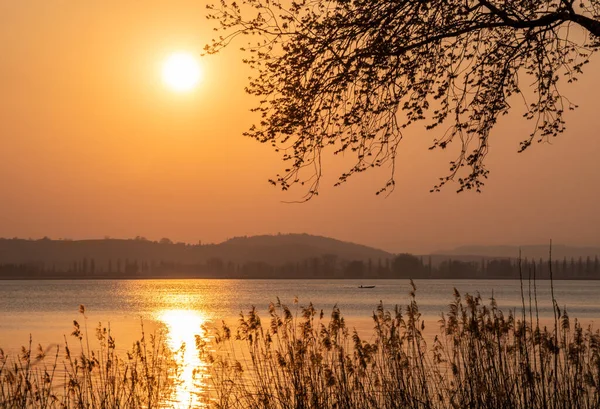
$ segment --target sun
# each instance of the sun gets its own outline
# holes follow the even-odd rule
[[[164,63],[162,73],[162,79],[166,85],[175,91],[181,92],[190,91],[196,87],[201,78],[201,71],[200,66],[197,60],[192,54],[184,52],[178,52],[170,55]]]

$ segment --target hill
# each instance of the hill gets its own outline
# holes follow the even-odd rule
[[[140,237],[135,239],[73,240],[53,240],[46,238],[40,240],[0,239],[0,279],[54,279],[193,278],[356,278],[365,279],[388,278],[439,278],[443,279],[516,278],[523,272],[527,274],[536,269],[538,278],[549,278],[552,272],[555,279],[600,279],[600,262],[598,249],[563,246],[553,246],[553,262],[550,270],[547,260],[547,246],[522,246],[523,263],[517,264],[518,246],[467,246],[435,254],[418,256],[406,255],[398,256],[375,248],[325,237],[305,234],[279,234],[233,238],[217,244],[196,244],[174,243],[170,240],[150,241]]]
[[[364,261],[393,258],[393,254],[367,246],[338,240],[331,238],[306,234],[282,234],[280,235],[267,235],[233,238],[215,246],[212,250],[214,256],[223,258],[227,258],[237,262],[260,261],[276,264],[282,264],[290,262],[298,262],[309,258],[320,257],[325,255],[334,256],[343,260],[360,260]]]
[[[59,272],[67,272],[69,276],[79,272],[115,272],[132,274],[142,270],[182,271],[191,266],[203,265],[205,269],[224,270],[240,269],[240,265],[261,263],[266,265],[275,266],[320,260],[335,264],[356,261],[366,262],[371,259],[375,262],[392,259],[393,255],[384,251],[366,246],[325,237],[305,234],[281,234],[233,238],[218,244],[193,245],[182,243],[174,243],[167,239],[156,242],[143,239],[61,240],[42,239],[38,240],[12,239],[0,239],[0,264],[13,271],[15,266],[28,266],[40,270]]]

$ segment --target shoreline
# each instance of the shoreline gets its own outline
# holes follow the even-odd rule
[[[110,277],[105,276],[101,277],[39,277],[17,278],[6,278],[0,277],[0,281],[99,281],[112,280],[119,281],[126,280],[130,281],[165,280],[241,280],[245,281],[258,280],[270,281],[289,280],[298,281],[302,280],[317,281],[329,280],[330,281],[373,281],[408,280],[418,281],[433,280],[484,281],[521,281],[526,282],[530,279],[523,277],[522,279],[511,277],[489,277],[466,278],[462,277],[452,278],[421,277],[413,278],[380,278],[326,277],[319,278],[311,277],[258,277],[254,278],[250,277],[220,277],[216,276],[202,277],[185,277],[179,276],[171,277],[167,276],[145,277],[138,277],[134,276],[126,277]],[[553,278],[542,278],[536,277],[534,281],[600,281],[600,278],[589,277]]]

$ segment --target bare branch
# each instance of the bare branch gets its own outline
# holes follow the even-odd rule
[[[488,174],[485,163],[491,133],[499,118],[513,108],[514,102],[525,101],[534,93],[535,99],[523,106],[524,116],[534,123],[533,131],[522,140],[519,150],[527,149],[534,140],[547,140],[565,131],[563,112],[574,107],[561,93],[559,78],[564,77],[569,82],[575,81],[592,54],[600,45],[600,6],[597,0],[583,0],[575,9],[573,0],[419,0],[331,0],[297,0],[284,4],[277,0],[243,0],[239,3],[222,0],[220,7],[212,6],[209,18],[218,21],[224,35],[207,47],[208,52],[217,52],[234,39],[248,38],[246,61],[256,72],[246,90],[260,101],[254,110],[261,120],[245,134],[277,149],[288,166],[270,182],[286,191],[295,183],[308,187],[304,201],[318,193],[322,172],[322,155],[327,152],[354,156],[355,164],[339,176],[336,185],[343,183],[354,174],[376,167],[390,166],[390,178],[377,193],[393,191],[396,155],[403,137],[419,123],[432,132],[433,148],[447,149],[456,140],[460,141],[456,159],[450,163],[449,173],[434,186],[433,191],[456,179],[458,190],[481,189]],[[579,26],[591,36],[571,35],[571,26]],[[445,127],[441,137],[434,131]],[[520,85],[527,76],[525,89]]]

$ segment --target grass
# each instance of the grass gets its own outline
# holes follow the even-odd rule
[[[557,305],[553,292],[554,320],[548,327],[541,324],[538,313],[535,280],[522,281],[520,310],[502,312],[493,298],[486,303],[479,295],[462,295],[456,290],[446,312],[440,316],[438,335],[430,339],[424,335],[425,325],[420,313],[413,284],[408,305],[387,311],[381,303],[373,313],[374,331],[367,341],[349,328],[337,307],[327,316],[312,305],[302,307],[297,303],[291,308],[278,302],[270,305],[268,318],[264,324],[255,309],[241,316],[239,325],[233,330],[224,324],[211,332],[211,337],[197,337],[196,348],[207,368],[197,375],[208,390],[199,406],[215,408],[339,408],[531,408],[535,409],[600,408],[600,333],[590,327],[585,328]],[[85,332],[76,322],[73,334],[78,344],[79,354],[74,356],[67,342],[61,352],[49,357],[40,347],[37,356],[33,357],[31,345],[12,361],[0,353],[0,408],[145,408],[180,407],[171,399],[178,382],[179,364],[160,337],[142,337],[124,357],[117,355],[110,329],[96,328],[96,336],[102,346],[98,352],[90,351]]]
[[[76,339],[74,348],[66,339],[62,348],[57,346],[44,349],[40,344],[35,350],[30,342],[28,347],[23,347],[19,355],[12,360],[0,348],[0,408],[132,408],[154,408],[163,407],[168,400],[176,383],[178,367],[174,353],[167,348],[163,339],[154,335],[147,338],[142,325],[140,339],[134,343],[132,349],[121,355],[117,353],[114,339],[109,328],[98,326],[94,331],[100,349],[92,350],[89,344],[89,338],[86,323],[83,328],[75,321],[72,335]],[[80,305],[80,312],[85,320],[85,308]]]
[[[373,315],[374,333],[371,341],[364,341],[356,331],[349,331],[337,307],[328,320],[311,305],[293,311],[279,303],[270,306],[270,321],[264,326],[254,309],[242,318],[235,334],[225,326],[216,334],[215,341],[219,348],[205,354],[205,358],[210,364],[212,388],[215,392],[214,408],[576,408],[600,408],[600,334],[590,328],[584,330],[577,320],[571,320],[566,311],[556,308],[556,324],[549,328],[539,326],[534,289],[524,296],[521,315],[500,312],[494,299],[484,305],[480,296],[461,295],[456,291],[446,313],[441,316],[439,333],[429,347],[423,334],[424,328],[413,287],[409,306],[388,311],[380,303]],[[207,345],[199,340],[199,350],[203,351]]]

